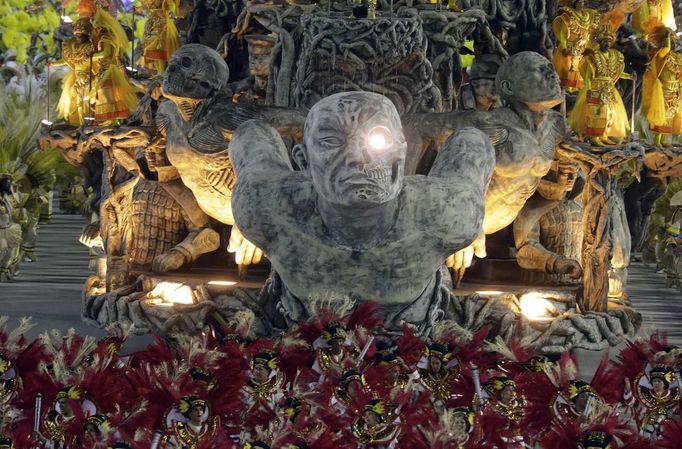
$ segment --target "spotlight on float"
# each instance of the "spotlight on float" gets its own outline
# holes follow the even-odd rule
[[[73,22],[73,21],[70,16],[66,15],[62,15],[60,18],[63,23],[65,24],[69,24]]]
[[[53,122],[49,120],[45,119],[41,121],[41,125],[44,129],[49,130],[52,128],[53,124]]]
[[[519,300],[520,310],[523,315],[529,319],[536,321],[546,321],[551,320],[556,313],[556,310],[553,304],[545,298],[538,292],[529,292],[522,295]]]
[[[377,150],[384,150],[390,147],[393,143],[393,137],[391,131],[387,127],[383,126],[374,126],[369,132],[367,136],[367,142],[370,148]]]
[[[476,291],[476,295],[477,294],[481,296],[498,296],[504,293],[504,292],[496,290],[482,290],[480,291]]]
[[[85,117],[84,118],[84,122],[85,126],[92,126],[95,122],[95,117],[89,116]]]
[[[233,286],[237,284],[237,282],[231,281],[219,280],[213,280],[215,281],[210,281],[209,280],[208,285],[222,286]]]
[[[193,289],[188,285],[180,283],[163,281],[158,283],[147,295],[153,304],[168,306],[174,304],[195,304],[195,297]]]

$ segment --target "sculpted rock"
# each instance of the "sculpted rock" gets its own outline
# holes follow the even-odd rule
[[[232,200],[237,224],[247,238],[265,251],[272,263],[279,288],[273,292],[279,308],[289,324],[305,319],[309,314],[306,299],[329,292],[359,300],[374,300],[380,304],[389,328],[400,326],[402,321],[418,324],[433,320],[438,311],[429,306],[439,293],[440,282],[439,269],[447,255],[468,245],[481,230],[485,192],[494,164],[493,149],[487,137],[480,131],[471,128],[463,129],[448,139],[427,176],[403,176],[407,144],[395,106],[384,96],[365,92],[349,92],[332,95],[314,105],[306,119],[303,143],[294,148],[293,157],[301,170],[294,171],[281,138],[272,127],[257,121],[246,122],[236,131],[230,146],[230,154],[238,177]]]

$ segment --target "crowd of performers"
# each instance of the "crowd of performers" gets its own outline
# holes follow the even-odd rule
[[[370,302],[343,316],[322,308],[311,320],[274,339],[250,339],[248,314],[239,323],[218,333],[210,328],[194,336],[182,335],[157,339],[143,351],[123,356],[120,348],[125,339],[120,330],[101,340],[54,332],[29,342],[24,336],[31,322],[23,321],[11,331],[6,320],[0,321],[0,449],[46,448],[55,449],[105,448],[120,449],[178,448],[191,449],[342,448],[405,449],[472,448],[520,449],[525,447],[604,449],[682,448],[682,422],[679,415],[680,393],[679,349],[667,346],[664,335],[629,342],[619,355],[603,360],[590,383],[577,378],[575,362],[569,354],[553,361],[515,343],[486,340],[487,328],[471,334],[452,323],[441,323],[428,341],[418,338],[406,327],[399,336],[386,336]]]

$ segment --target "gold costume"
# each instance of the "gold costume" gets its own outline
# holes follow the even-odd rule
[[[420,380],[423,386],[432,393],[435,399],[444,401],[450,398],[453,394],[451,390],[451,385],[460,371],[456,369],[443,369],[441,373],[434,374],[426,370],[419,370]]]
[[[587,47],[591,37],[591,30],[599,24],[600,16],[596,10],[587,8],[583,9],[575,9],[567,7],[562,7],[559,14],[553,21],[552,28],[557,40],[557,45],[553,58],[553,63],[561,81],[561,85],[569,90],[577,90],[583,86],[583,80],[579,70],[579,65],[584,51]]]
[[[128,41],[124,31],[118,22],[108,13],[99,7],[93,21],[98,52],[93,56],[96,61],[97,83],[95,114],[96,121],[104,121],[124,119],[136,108],[137,100],[134,87],[128,81],[122,61],[122,57],[128,45]]]
[[[91,89],[95,84],[95,75],[91,69],[92,56],[95,52],[95,48],[89,36],[84,41],[75,36],[64,41],[62,49],[63,64],[67,65],[70,69],[63,82],[61,97],[57,106],[58,116],[66,120],[72,125],[82,125],[86,116],[92,111],[90,102],[93,97]],[[88,25],[81,18],[74,27],[74,32],[90,33]]]
[[[143,66],[154,69],[161,74],[165,69],[167,62],[180,45],[179,33],[175,24],[174,17],[177,11],[179,4],[179,0],[141,0],[143,6],[147,14],[147,20],[144,31],[143,40],[143,55],[140,62]]]
[[[682,107],[680,103],[682,99],[682,54],[671,50],[670,38],[666,38],[666,42],[652,58],[644,75],[643,88],[642,112],[646,117],[651,130],[660,134],[682,134]]]
[[[676,24],[672,4],[672,0],[645,0],[643,4],[632,14],[632,27],[641,35],[646,36],[654,30],[661,26],[676,30]]]
[[[569,124],[579,135],[592,137],[595,143],[602,143],[599,139],[611,137],[618,138],[625,138],[630,130],[627,114],[620,94],[615,86],[619,78],[631,79],[631,75],[624,72],[625,67],[623,54],[617,50],[610,48],[603,50],[599,48],[587,51],[580,64],[580,72],[584,80],[584,86],[581,90],[574,107],[569,116]],[[599,40],[603,40],[606,36],[602,35]]]
[[[93,18],[80,18],[74,26],[75,37],[65,40],[63,48],[63,63],[72,69],[63,82],[62,93],[57,108],[58,116],[75,125],[82,125],[87,117],[91,116],[99,122],[126,118],[136,107],[137,101],[134,88],[129,83],[125,73],[121,57],[127,46],[127,38],[119,23],[109,13],[98,7]]]
[[[193,430],[189,423],[184,423],[176,420],[173,424],[171,439],[174,435],[183,448],[191,449],[195,449],[205,440],[209,440],[215,437],[220,426],[219,417],[216,416],[209,420],[202,423],[198,431]]]

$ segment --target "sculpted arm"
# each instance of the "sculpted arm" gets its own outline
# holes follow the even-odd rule
[[[450,136],[444,144],[431,169],[428,176],[429,180],[435,181],[446,190],[446,202],[443,208],[443,217],[447,223],[442,231],[442,238],[450,250],[461,249],[463,240],[468,244],[480,233],[483,219],[485,198],[487,187],[492,175],[495,164],[495,155],[493,147],[488,137],[481,131],[474,128],[464,128]]]
[[[236,225],[248,239],[260,247],[267,250],[267,239],[260,224],[278,208],[278,180],[292,175],[293,171],[285,145],[276,130],[271,126],[263,122],[255,120],[250,120],[238,127],[229,146],[229,153],[237,179],[232,196],[232,207]]]

